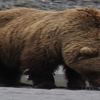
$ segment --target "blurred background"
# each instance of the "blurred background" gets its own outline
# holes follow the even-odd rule
[[[18,7],[16,8],[23,7],[34,8],[46,10],[57,10],[55,11],[64,10],[69,8],[84,7],[88,6],[100,9],[100,0],[0,0],[0,10],[4,10],[13,8]]]

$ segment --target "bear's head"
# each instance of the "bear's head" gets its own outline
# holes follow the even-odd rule
[[[63,44],[62,55],[67,66],[68,66],[82,75],[84,79],[95,85],[96,85],[100,86],[100,11],[91,8],[87,8],[85,9],[81,9],[75,12],[77,13],[76,20],[69,24],[71,31],[67,31],[68,35],[66,35],[63,39]],[[71,25],[73,24],[71,23],[77,23],[75,24]]]
[[[75,64],[75,67],[73,68],[77,67],[76,70],[82,75],[84,79],[89,81],[91,83],[95,85],[100,86],[100,51],[96,48],[84,47],[83,46],[80,50],[75,62],[76,63],[72,63]]]
[[[100,51],[99,47],[97,48],[95,48],[87,46],[79,47],[79,45],[76,45],[72,46],[72,48],[67,48],[69,49],[68,52],[64,53],[64,57],[65,55],[68,56],[64,59],[66,64],[71,68],[77,72],[81,75],[82,75],[83,78],[88,81],[92,84],[95,85],[100,86]]]

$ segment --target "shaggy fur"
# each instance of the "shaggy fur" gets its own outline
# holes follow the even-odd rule
[[[26,8],[22,9],[16,9],[4,11],[0,11],[0,82],[1,84],[5,84],[8,86],[14,86],[19,84],[20,77],[22,73],[26,70],[27,70],[25,74],[28,74],[30,80],[33,80],[34,84],[34,86],[41,88],[51,88],[55,87],[54,79],[53,76],[53,72],[57,69],[58,65],[62,64],[66,70],[65,75],[68,79],[69,80],[68,85],[69,88],[75,88],[80,86],[81,87],[85,86],[85,81],[83,80],[86,80],[96,85],[100,85],[100,47],[99,49],[100,43],[100,15],[99,10],[88,8],[72,9],[63,11],[55,12],[45,11],[33,9],[29,9]]]

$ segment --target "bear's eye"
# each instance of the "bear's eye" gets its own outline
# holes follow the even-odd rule
[[[80,49],[80,53],[81,57],[88,57],[86,58],[97,57],[98,56],[98,52],[95,48],[83,47]]]

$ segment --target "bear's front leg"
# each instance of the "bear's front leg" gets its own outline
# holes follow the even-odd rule
[[[68,79],[67,88],[70,89],[86,89],[86,85],[85,81],[81,76],[81,75],[77,73],[77,72],[72,69],[68,67],[67,68],[65,71],[66,78]]]

